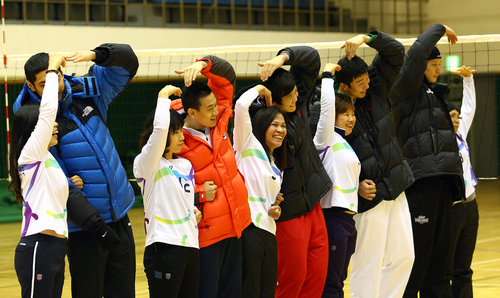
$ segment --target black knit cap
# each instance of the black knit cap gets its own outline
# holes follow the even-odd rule
[[[454,104],[450,102],[446,102],[446,104],[448,112],[451,112],[453,110],[457,110],[460,114],[460,111]]]
[[[428,60],[436,59],[441,58],[442,58],[442,57],[439,50],[435,45],[431,53],[427,59]]]

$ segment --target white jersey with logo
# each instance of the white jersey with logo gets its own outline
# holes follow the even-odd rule
[[[194,211],[194,171],[190,162],[186,159],[176,156],[168,160],[163,156],[169,132],[170,116],[170,99],[159,98],[155,114],[153,131],[148,141],[134,161],[134,174],[142,191],[145,217],[146,246],[159,242],[180,246],[199,248],[197,220]]]
[[[321,92],[321,112],[316,133],[314,138],[314,142],[324,166],[331,179],[334,187],[324,195],[320,202],[322,208],[325,209],[333,207],[339,207],[344,208],[350,211],[357,212],[358,202],[358,194],[359,178],[361,167],[360,161],[354,151],[340,133],[344,134],[342,129],[335,127],[335,121],[336,117],[335,108],[335,103],[334,82],[332,78],[323,78]]]
[[[466,190],[466,199],[475,192],[475,185],[477,185],[477,181],[472,169],[470,158],[470,153],[466,139],[474,117],[476,106],[476,96],[473,75],[469,77],[463,77],[463,98],[460,115],[461,117],[460,123],[457,134],[457,140],[459,148],[459,153],[462,158],[462,165],[464,174],[464,178]]]
[[[252,222],[256,226],[273,234],[276,234],[276,224],[274,219],[268,215],[268,210],[275,202],[281,187],[282,178],[281,173],[272,160],[270,161],[262,145],[252,133],[252,126],[249,114],[248,109],[252,102],[259,94],[255,88],[251,88],[240,97],[235,106],[235,118],[233,138],[237,164],[239,170],[243,175],[248,192],[248,200],[251,211]]]
[[[47,73],[46,81],[40,107],[40,114],[35,128],[20,154],[18,161],[22,193],[24,200],[21,238],[47,230],[51,230],[60,235],[68,237],[68,231],[66,205],[69,192],[67,178],[58,163],[48,149],[52,136],[58,105],[58,76],[54,73]]]

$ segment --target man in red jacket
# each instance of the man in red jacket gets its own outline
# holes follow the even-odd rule
[[[182,95],[182,107],[179,101],[173,102],[172,107],[177,110],[184,109],[187,116],[184,126],[185,145],[180,155],[191,162],[195,171],[196,195],[199,201],[198,209],[202,212],[203,218],[198,225],[199,229],[200,255],[200,272],[199,297],[240,297],[242,290],[241,243],[240,238],[243,230],[251,223],[251,219],[247,192],[243,178],[237,169],[234,152],[227,131],[229,119],[232,115],[232,100],[236,75],[232,66],[226,61],[215,56],[206,56],[188,67],[175,73],[183,74],[186,87]],[[207,84],[194,81],[199,72],[209,79]]]

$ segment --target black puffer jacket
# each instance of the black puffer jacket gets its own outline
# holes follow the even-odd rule
[[[414,182],[410,168],[404,158],[392,124],[390,112],[391,108],[388,99],[389,91],[397,77],[404,60],[404,46],[392,37],[382,32],[375,31],[370,33],[378,36],[368,44],[378,52],[369,68],[368,73],[370,80],[370,86],[365,98],[356,99],[355,106],[356,123],[352,133],[346,138],[361,162],[360,182],[366,179],[373,180],[376,185],[376,197],[370,201],[359,196],[358,212],[364,212],[374,207],[383,200],[394,200],[407,188]]]
[[[320,200],[332,187],[332,183],[318,155],[309,126],[309,113],[308,109],[309,95],[316,82],[321,65],[319,54],[315,49],[305,46],[298,46],[283,49],[279,51],[278,55],[283,51],[288,52],[290,56],[285,65],[291,65],[290,71],[296,79],[297,90],[299,94],[296,112],[288,113],[289,121],[287,128],[287,167],[283,173],[283,179],[281,191],[285,200],[280,204],[282,213],[278,221],[284,221],[296,218],[311,211]],[[265,107],[265,103],[255,100],[250,110]],[[236,101],[248,88],[244,88],[235,97]]]
[[[435,45],[444,34],[446,30],[442,24],[434,24],[418,37],[407,53],[405,62],[389,96],[393,109],[393,121],[397,130],[398,138],[402,146],[404,156],[406,157],[416,180],[423,178],[444,175],[454,175],[454,196],[459,199],[463,198],[464,187],[461,162],[458,152],[458,147],[452,122],[445,104],[445,99],[449,91],[448,85],[439,83],[429,84],[424,75],[427,65],[427,58]]]

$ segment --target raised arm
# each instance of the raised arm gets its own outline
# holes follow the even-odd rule
[[[200,59],[191,65],[181,70],[176,70],[176,74],[184,74],[184,81],[186,86],[189,87],[199,73],[200,73],[209,79],[207,84],[211,89],[218,101],[218,105],[232,110],[232,100],[234,91],[234,87],[236,83],[236,75],[234,69],[230,63],[223,59],[212,55],[208,55]]]
[[[378,52],[370,66],[369,74],[372,79],[373,75],[374,70],[378,78],[385,78],[384,82],[388,81],[388,85],[392,86],[392,84],[396,78],[404,61],[404,54],[405,50],[403,45],[398,41],[392,37],[380,31],[373,31],[366,35],[361,34],[348,39],[341,48],[344,48],[346,56],[349,60],[355,56],[358,48],[364,43],[374,49]],[[374,84],[377,87],[381,84]]]
[[[65,56],[67,61],[78,62],[94,61],[96,63],[89,70],[88,76],[94,76],[96,80],[93,83],[97,84],[100,96],[93,97],[94,102],[98,105],[100,112],[106,120],[108,106],[125,88],[135,75],[139,66],[138,59],[130,46],[126,44],[121,44],[107,43],[99,46],[91,51],[75,52]]]
[[[370,35],[359,34],[347,40],[340,48],[345,50],[345,54],[348,59],[351,60],[356,54],[357,49],[364,43],[368,44],[371,40],[372,39]]]
[[[463,66],[451,72],[454,74],[457,74],[463,77],[463,96],[461,110],[460,115],[461,119],[458,131],[462,137],[462,138],[466,139],[472,123],[475,114],[476,106],[476,95],[473,77],[473,73],[477,71],[469,69],[470,67]]]
[[[236,151],[241,152],[245,149],[244,146],[250,136],[251,138],[252,130],[252,125],[248,109],[252,103],[254,99],[258,96],[262,98],[271,100],[271,92],[265,87],[261,85],[258,85],[252,88],[251,88],[241,95],[235,106],[234,128],[233,139],[233,146]]]
[[[62,77],[57,70],[61,67],[65,65],[65,61],[64,56],[58,54],[50,55],[48,69],[46,75],[45,84],[41,100],[39,116],[34,130],[22,150],[19,159],[19,164],[24,164],[43,160],[49,148],[49,145],[53,134],[57,132],[57,125],[55,128],[55,122],[58,106],[58,95],[59,81]]]
[[[410,48],[406,55],[406,58],[399,74],[390,92],[389,98],[392,106],[398,105],[400,101],[403,101],[414,97],[419,91],[424,78],[424,73],[427,67],[427,59],[435,45],[445,33],[449,36],[450,43],[454,44],[456,41],[456,34],[449,28],[440,24],[435,24],[427,29],[425,32],[420,35]]]
[[[181,89],[171,85],[166,85],[159,93],[153,124],[153,130],[146,144],[141,150],[141,154],[138,156],[137,167],[139,173],[143,178],[147,179],[155,175],[155,171],[160,160],[164,153],[167,140],[169,135],[170,115],[170,101],[169,97],[172,95],[181,96]]]
[[[316,133],[314,137],[314,143],[317,149],[320,150],[332,145],[334,140],[334,129],[336,116],[335,105],[335,98],[333,72],[338,71],[342,68],[337,64],[327,63],[322,74],[321,99],[321,111]]]
[[[305,88],[303,96],[308,99],[309,94],[314,87],[321,67],[321,62],[319,54],[316,49],[308,46],[298,46],[294,47],[288,47],[279,51],[277,56],[265,62],[258,64],[262,67],[261,76],[261,80],[266,81],[272,74],[275,70],[283,65],[291,65],[290,71],[297,81],[297,85],[302,82]]]
[[[303,82],[305,89],[305,94],[301,94],[304,98],[308,100],[312,89],[314,88],[321,68],[321,62],[319,54],[317,50],[311,47],[307,46],[297,46],[295,47],[291,47],[280,50],[279,54],[280,53],[286,52],[291,56],[285,64],[286,65],[291,65],[290,71],[297,80],[297,85],[301,82]]]
[[[401,43],[392,37],[380,31],[374,31],[370,33],[371,39],[367,44],[378,52],[373,61],[369,67],[369,74],[371,82],[370,87],[373,90],[370,92],[377,92],[380,99],[388,100],[388,94],[400,72],[402,66],[404,62],[405,48]]]

